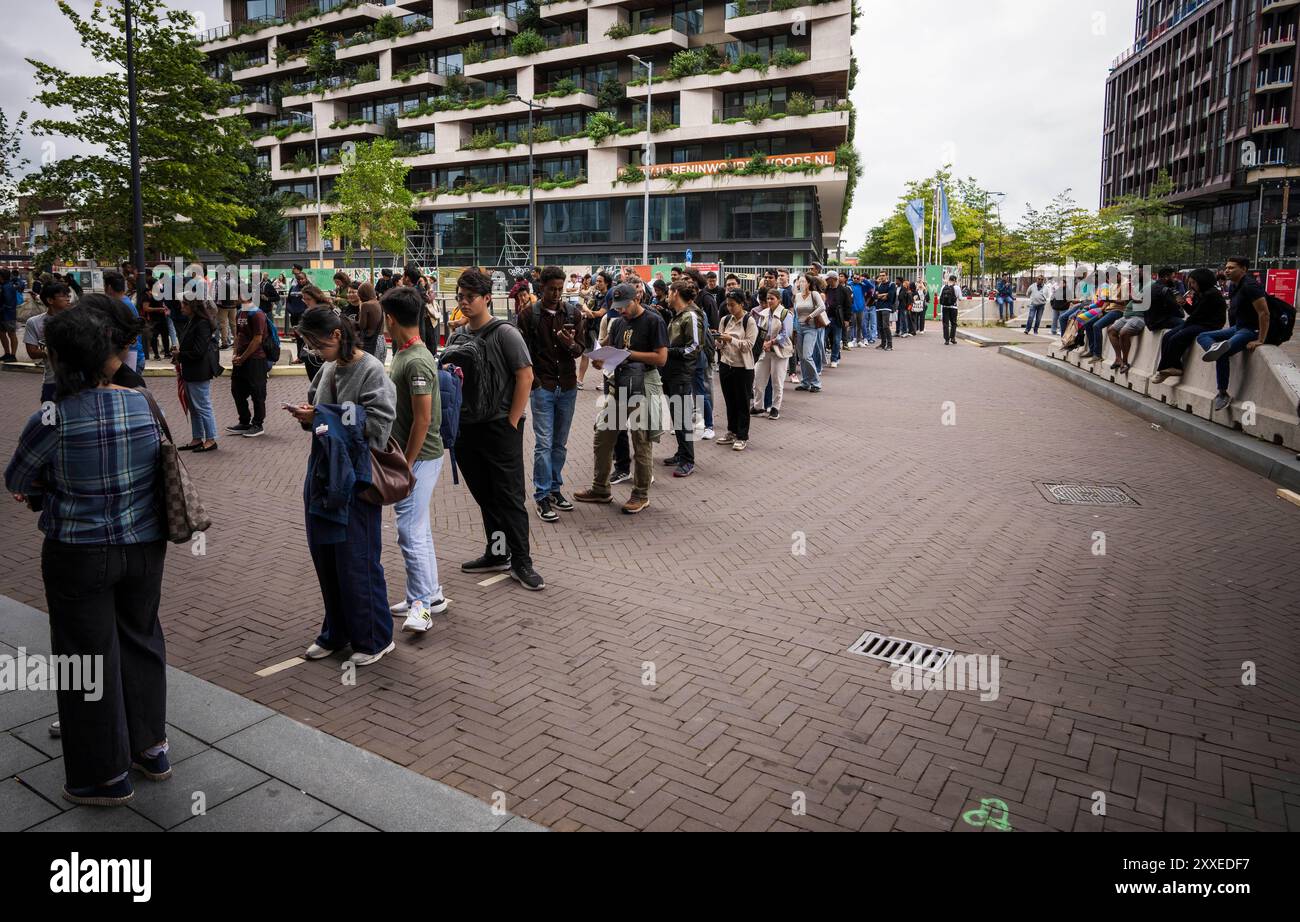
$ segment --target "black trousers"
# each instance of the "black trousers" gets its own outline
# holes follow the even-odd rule
[[[156,358],[159,354],[159,342],[161,339],[163,353],[171,350],[171,343],[168,325],[168,319],[166,315],[150,318],[150,348]]]
[[[740,441],[748,441],[749,437],[751,396],[755,374],[753,369],[733,366],[719,362],[719,378],[727,416],[727,429]]]
[[[958,310],[956,306],[943,306],[941,309],[944,338],[946,342],[956,340],[956,334],[958,322]]]
[[[523,417],[518,428],[511,427],[507,418],[479,423],[462,423],[455,445],[457,466],[481,511],[486,539],[486,554],[500,558],[502,536],[514,568],[531,567],[528,521],[524,494]]]
[[[52,652],[57,656],[102,657],[101,683],[97,695],[88,688],[58,690],[57,697],[67,786],[74,788],[100,785],[128,772],[132,757],[166,740],[166,664],[163,632],[158,616],[166,542],[125,545],[75,545],[47,539],[42,546],[42,572],[49,612]]]
[[[880,348],[892,348],[892,333],[890,327],[890,310],[877,309],[878,330],[880,337]]]
[[[670,404],[673,408],[673,418],[674,433],[677,445],[676,457],[683,463],[694,464],[695,458],[693,436],[693,409],[694,403],[692,380],[668,382],[664,383],[664,395],[670,398]]]
[[[1161,342],[1161,351],[1156,370],[1173,369],[1182,370],[1187,350],[1200,334],[1211,331],[1210,327],[1184,322],[1164,333]]]
[[[267,386],[267,365],[265,360],[258,356],[253,356],[231,370],[231,393],[234,400],[241,424],[260,426],[264,423]],[[250,398],[252,403],[251,418],[248,405]]]
[[[919,312],[913,313],[913,322],[914,332],[923,332],[925,327],[925,322],[929,307],[927,306],[926,310]]]

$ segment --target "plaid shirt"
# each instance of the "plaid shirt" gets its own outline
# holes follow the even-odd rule
[[[165,538],[156,489],[161,433],[144,396],[129,390],[93,388],[59,401],[53,408],[54,422],[45,423],[46,410],[35,412],[26,425],[5,474],[6,488],[13,493],[45,495],[38,527],[48,539],[74,544],[113,545],[151,542]]]

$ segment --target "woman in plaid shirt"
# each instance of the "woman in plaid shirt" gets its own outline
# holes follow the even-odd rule
[[[161,434],[145,395],[110,383],[121,361],[110,340],[110,326],[104,314],[83,303],[50,319],[46,327],[46,344],[56,375],[56,404],[45,406],[28,420],[4,476],[7,490],[41,511],[39,527],[44,534],[42,570],[50,618],[52,654],[86,663],[82,676],[99,676],[98,687],[59,688],[57,694],[66,775],[64,798],[76,804],[116,806],[132,800],[131,768],[158,782],[170,776],[165,725],[165,648],[158,610],[165,553],[165,527],[158,504],[157,483]]]

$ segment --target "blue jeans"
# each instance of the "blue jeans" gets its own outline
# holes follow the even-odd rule
[[[196,382],[185,381],[185,388],[190,407],[190,420],[193,440],[215,441],[217,437],[217,427],[211,400],[211,380]]]
[[[844,332],[842,324],[838,321],[832,321],[831,325],[826,328],[827,338],[831,362],[836,363],[840,361],[841,357],[841,343],[844,337]]]
[[[442,597],[430,520],[430,503],[443,463],[444,457],[434,459],[418,460],[411,466],[416,480],[413,493],[395,504],[399,548],[403,557],[406,573],[406,600],[408,604],[419,600],[427,606]]]
[[[1031,305],[1028,309],[1024,331],[1027,333],[1032,332],[1037,334],[1042,316],[1044,312],[1044,305]],[[1055,320],[1052,325],[1055,326]]]
[[[704,421],[705,429],[712,429],[714,420],[713,413],[713,399],[712,370],[705,355],[701,354],[698,359],[693,382],[693,394],[702,397]]]
[[[1063,309],[1052,307],[1053,313],[1050,332],[1055,335],[1060,335],[1064,333],[1065,329],[1065,325],[1064,320],[1068,313],[1068,309]]]
[[[821,387],[820,375],[815,358],[818,337],[815,330],[805,328],[804,332],[799,341],[801,372],[802,383],[810,387]]]
[[[819,373],[823,370],[825,346],[825,328],[814,328],[815,333],[814,362]]]
[[[1197,344],[1205,351],[1215,343],[1226,340],[1230,342],[1228,348],[1216,362],[1216,382],[1220,392],[1226,392],[1230,381],[1229,358],[1244,350],[1247,344],[1258,339],[1258,331],[1247,328],[1234,326],[1200,334],[1196,339]]]
[[[530,396],[530,405],[535,441],[533,464],[534,498],[540,500],[559,490],[563,484],[562,471],[567,458],[567,441],[575,410],[577,393],[576,389],[565,390],[561,388],[548,389],[534,388]]]
[[[1103,314],[1088,323],[1085,327],[1085,331],[1089,350],[1093,356],[1103,356],[1102,333],[1105,328],[1121,319],[1124,311],[1114,310]]]

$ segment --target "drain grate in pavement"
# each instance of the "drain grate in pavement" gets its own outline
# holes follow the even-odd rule
[[[1050,502],[1067,505],[1128,506],[1141,506],[1139,502],[1124,484],[1091,484],[1067,482],[1036,483],[1039,491]]]
[[[899,666],[909,666],[928,671],[940,670],[954,654],[953,650],[902,638],[882,635],[869,630],[850,646],[848,653],[886,662]]]

